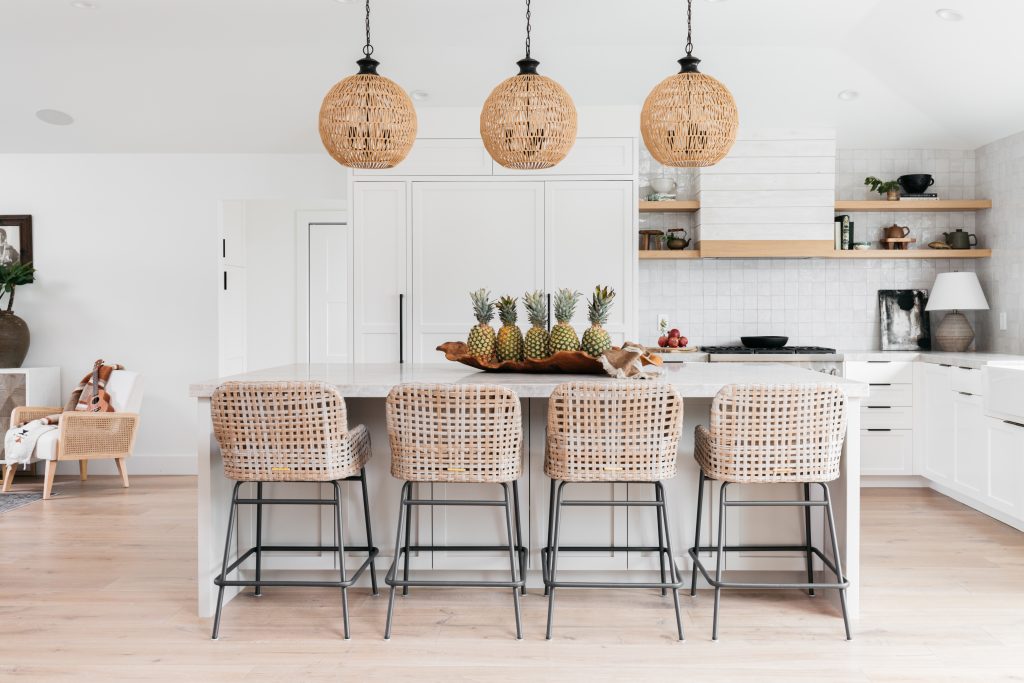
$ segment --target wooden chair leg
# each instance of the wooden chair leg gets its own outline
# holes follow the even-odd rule
[[[118,470],[122,478],[124,488],[129,488],[129,481],[126,467],[125,458],[116,458],[115,461]]]
[[[7,465],[5,470],[3,479],[2,492],[6,493],[10,491],[15,474],[16,468],[14,465]]]
[[[47,460],[46,463],[43,495],[43,499],[47,500],[51,498],[51,493],[55,474],[57,466],[57,461],[53,460]]]
[[[81,481],[86,481],[88,476],[88,460],[79,460],[80,473],[80,477]]]

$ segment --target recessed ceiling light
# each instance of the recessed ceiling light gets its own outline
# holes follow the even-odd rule
[[[857,99],[859,96],[859,92],[855,90],[847,89],[839,92],[837,96],[840,100],[847,101],[851,101]]]
[[[80,9],[96,9],[97,7],[96,3],[86,0],[75,0],[70,3],[72,7]]]
[[[425,100],[429,98],[429,93],[424,90],[414,90],[410,92],[411,98],[415,101],[421,101]]]
[[[71,125],[74,121],[73,117],[66,113],[58,110],[50,109],[41,109],[36,112],[36,117],[40,120],[48,124],[60,126]]]
[[[944,21],[955,22],[959,22],[964,18],[962,14],[956,10],[945,8],[947,9],[940,9],[936,11],[936,16]]]

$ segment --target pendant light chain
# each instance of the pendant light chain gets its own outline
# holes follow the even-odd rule
[[[526,59],[530,59],[531,37],[531,4],[530,0],[526,0],[526,29],[525,52]]]
[[[692,0],[688,0],[687,5],[687,42],[685,48],[686,55],[691,56],[693,51],[692,36]]]
[[[370,20],[370,0],[366,0],[365,7],[365,21],[366,43],[363,49],[363,53],[365,57],[370,57],[373,52],[373,47],[371,43]]]

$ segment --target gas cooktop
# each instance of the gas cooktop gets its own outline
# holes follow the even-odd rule
[[[740,354],[744,355],[751,354],[774,354],[783,355],[806,354],[835,354],[836,350],[831,348],[811,346],[787,346],[775,348],[751,348],[740,346],[705,346],[701,349],[708,354]]]

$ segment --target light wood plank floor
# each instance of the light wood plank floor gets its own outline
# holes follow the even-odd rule
[[[0,515],[0,679],[54,681],[259,681],[418,680],[635,681],[662,676],[674,681],[975,681],[1024,680],[1024,535],[928,490],[872,489],[864,494],[863,614],[851,643],[844,640],[839,615],[830,601],[797,593],[730,593],[724,597],[722,641],[710,641],[711,593],[682,597],[688,642],[674,641],[672,604],[652,591],[562,591],[555,641],[544,641],[545,602],[536,590],[524,599],[525,641],[514,641],[510,598],[506,591],[420,589],[399,603],[393,641],[381,640],[387,601],[359,590],[352,598],[354,640],[340,638],[340,600],[334,590],[269,589],[261,600],[242,595],[227,607],[220,642],[209,641],[210,621],[195,617],[195,479],[188,477],[136,477],[125,491],[115,477],[92,477],[86,484],[65,480],[59,497]]]

